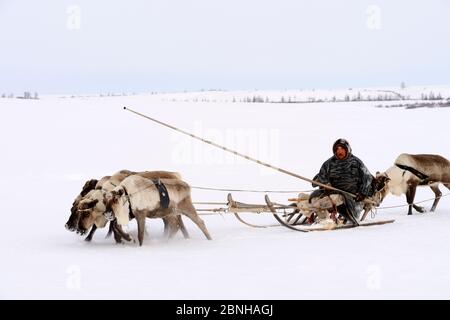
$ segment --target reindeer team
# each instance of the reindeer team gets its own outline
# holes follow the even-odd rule
[[[183,181],[178,173],[163,171],[132,172],[127,170],[122,170],[110,176],[106,176],[99,180],[90,180],[86,182],[81,192],[72,204],[71,214],[65,226],[70,231],[75,231],[83,236],[90,228],[86,241],[90,241],[97,228],[104,228],[111,219],[108,234],[114,233],[115,240],[119,243],[124,239],[131,242],[131,237],[123,231],[122,226],[128,224],[129,220],[136,218],[138,225],[138,236],[139,244],[142,245],[145,231],[145,218],[161,218],[164,222],[164,233],[172,238],[180,229],[186,239],[190,237],[180,215],[188,216],[201,230],[208,240],[212,239],[204,223],[197,213],[192,203],[189,185]],[[161,194],[160,189],[166,191]]]
[[[157,171],[134,172],[126,170],[122,170],[110,176],[105,176],[99,180],[93,179],[86,182],[81,191],[72,204],[71,215],[65,226],[69,230],[83,235],[89,230],[86,240],[90,242],[97,228],[103,228],[110,222],[108,234],[114,233],[114,238],[118,244],[123,240],[132,241],[130,235],[123,231],[122,226],[127,225],[131,219],[136,219],[138,227],[138,241],[141,246],[144,239],[146,218],[161,218],[164,223],[164,234],[171,239],[180,229],[185,238],[190,238],[182,219],[182,215],[187,216],[198,226],[208,240],[212,239],[203,221],[198,215],[193,205],[191,197],[190,186],[182,180],[180,174],[173,172]],[[429,186],[435,194],[435,199],[430,211],[435,210],[442,194],[439,189],[440,183],[450,190],[450,161],[439,155],[414,154],[401,154],[396,159],[393,166],[382,173],[377,173],[375,181],[381,185],[375,186],[376,192],[373,198],[375,204],[379,205],[389,193],[398,196],[405,194],[408,205],[408,215],[412,214],[412,208],[423,213],[425,209],[414,204],[417,186]],[[364,217],[371,208],[366,206]]]

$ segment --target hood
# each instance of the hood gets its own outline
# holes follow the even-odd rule
[[[333,154],[337,153],[336,152],[337,147],[340,146],[347,150],[347,158],[352,154],[352,150],[350,145],[348,141],[345,139],[341,138],[334,142],[332,150],[333,150]]]

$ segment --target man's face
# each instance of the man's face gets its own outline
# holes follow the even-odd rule
[[[346,149],[341,146],[338,146],[336,150],[336,157],[340,160],[342,160],[346,158],[347,154],[347,153]]]

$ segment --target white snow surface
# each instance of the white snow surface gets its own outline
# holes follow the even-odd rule
[[[436,212],[406,216],[407,207],[379,210],[376,218],[395,218],[394,224],[336,231],[299,233],[280,226],[257,230],[241,224],[231,215],[202,216],[213,238],[209,242],[193,223],[184,218],[192,239],[185,240],[180,233],[168,242],[162,235],[161,220],[147,220],[147,233],[142,248],[135,243],[117,245],[112,238],[105,239],[106,229],[98,230],[90,244],[64,228],[72,202],[87,179],[98,178],[122,169],[139,170],[168,170],[180,172],[185,180],[193,186],[229,188],[290,190],[310,190],[309,183],[229,155],[220,150],[189,138],[123,110],[124,105],[160,120],[254,156],[311,179],[331,154],[331,145],[337,138],[344,137],[350,141],[354,154],[362,159],[372,173],[387,170],[400,153],[434,153],[449,158],[450,108],[423,108],[408,110],[401,108],[374,108],[380,102],[312,103],[288,104],[231,102],[237,93],[221,93],[227,99],[205,102],[178,98],[189,93],[156,95],[146,94],[117,97],[67,97],[47,96],[37,100],[0,99],[0,147],[3,172],[0,182],[2,230],[1,235],[0,298],[7,299],[320,299],[450,299],[450,197],[442,198]],[[226,192],[192,189],[192,200],[226,202]],[[264,203],[264,194],[233,192],[235,200],[252,203]],[[242,214],[249,221],[264,225],[273,225],[277,222],[268,214]],[[390,195],[381,206],[404,205],[407,200]],[[433,198],[431,189],[423,187],[418,190],[416,201]],[[285,203],[293,194],[270,194],[272,200]],[[129,224],[129,232],[136,238],[137,228],[134,221]],[[448,99],[448,88],[433,88]],[[450,191],[441,186],[444,195]]]

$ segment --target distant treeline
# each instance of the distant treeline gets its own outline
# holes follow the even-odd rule
[[[37,92],[34,92],[33,96],[32,93],[27,91],[25,92],[24,92],[23,96],[17,96],[15,97],[13,93],[8,93],[10,94],[3,93],[1,96],[1,98],[10,98],[27,99],[39,99],[39,96]]]

